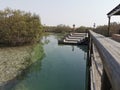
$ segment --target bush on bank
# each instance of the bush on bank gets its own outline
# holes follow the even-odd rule
[[[10,45],[14,46],[18,45],[22,45],[28,43],[32,43],[36,41],[39,37],[42,31],[41,27],[42,29],[42,27],[39,16],[35,14],[31,14],[30,12],[26,12],[18,10],[13,10],[9,8],[8,8],[4,10],[1,10],[0,13],[0,44]]]

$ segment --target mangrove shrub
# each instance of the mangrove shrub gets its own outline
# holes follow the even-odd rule
[[[35,14],[31,14],[30,12],[26,12],[18,10],[13,10],[9,8],[6,9],[2,11],[1,9],[0,14],[0,44],[13,45],[11,46],[22,45],[28,43],[32,43],[36,41],[39,37],[41,33],[41,24],[39,16]]]

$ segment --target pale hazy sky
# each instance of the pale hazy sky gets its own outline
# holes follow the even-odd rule
[[[106,14],[116,6],[120,3],[120,0],[0,0],[0,10],[2,10],[6,8],[6,7],[10,7],[12,9],[18,9],[29,12],[29,11],[33,13],[39,14],[41,18],[41,23],[43,24],[50,25],[55,26],[53,25],[63,24],[71,26],[74,24],[78,27],[81,26],[93,26],[93,23],[96,23],[96,25],[102,25],[107,24],[108,21],[107,16]],[[112,17],[112,18],[111,22],[116,21],[116,22],[120,22],[120,16],[118,17]]]

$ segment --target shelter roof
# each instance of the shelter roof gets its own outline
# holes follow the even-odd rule
[[[120,15],[120,4],[113,9],[107,14],[109,18],[110,17],[114,15]]]

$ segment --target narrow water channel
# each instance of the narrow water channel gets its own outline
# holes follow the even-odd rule
[[[57,40],[55,36],[53,35],[49,35],[48,37],[44,38],[43,37],[43,42],[47,42],[44,46],[45,57],[41,60],[39,60],[35,63],[26,71],[25,75],[21,76],[21,78],[18,78],[18,83],[11,89],[14,90],[85,90],[86,84],[86,70],[87,50],[85,46],[77,46],[63,45],[59,45],[57,44]]]

